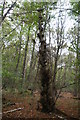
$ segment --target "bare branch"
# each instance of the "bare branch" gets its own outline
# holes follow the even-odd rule
[[[9,8],[5,14],[4,13],[4,17],[2,14],[2,20],[0,24],[3,22],[7,15],[14,6],[15,6],[16,2],[14,2]],[[4,8],[4,3],[3,5],[3,10]],[[3,12],[2,13],[3,15]]]
[[[3,18],[4,11],[5,5],[5,0],[4,0],[3,4],[2,13],[2,20]]]
[[[55,103],[56,105],[56,102],[58,99],[62,91],[62,89],[68,87],[72,85],[76,84],[78,83],[74,82],[67,85],[63,85],[60,89],[59,92],[56,96]]]

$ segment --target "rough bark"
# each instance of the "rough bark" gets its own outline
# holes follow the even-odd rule
[[[54,104],[53,106],[54,100],[53,102],[51,94],[52,92],[50,90],[50,82],[51,78],[50,73],[48,62],[47,56],[46,41],[44,38],[44,36],[45,28],[42,27],[43,23],[43,19],[42,14],[43,10],[41,9],[42,10],[38,10],[39,14],[39,30],[38,37],[40,41],[39,57],[40,70],[41,78],[41,88],[42,86],[41,92],[41,96],[40,101],[42,105],[42,110],[45,112],[49,112],[54,110]]]

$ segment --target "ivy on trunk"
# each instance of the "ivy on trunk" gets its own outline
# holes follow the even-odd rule
[[[41,88],[42,86],[41,91],[41,96],[40,100],[42,107],[42,111],[47,112],[53,111],[54,109],[54,99],[52,95],[51,87],[50,83],[51,79],[50,69],[49,66],[48,62],[49,64],[49,59],[47,57],[47,52],[46,43],[46,39],[44,37],[45,28],[43,26],[43,21],[44,23],[43,19],[42,15],[43,17],[43,9],[40,9],[38,10],[39,14],[39,33],[37,34],[40,41],[39,57],[40,70],[41,80]]]

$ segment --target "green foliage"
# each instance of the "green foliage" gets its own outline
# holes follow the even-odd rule
[[[80,12],[80,1],[78,2],[71,2],[72,7],[73,5],[73,10],[72,11],[74,15],[78,16]]]
[[[38,66],[38,57],[39,41],[37,37],[38,27],[39,18],[38,17],[39,14],[37,10],[41,8],[43,8],[43,23],[47,22],[48,23],[49,21],[48,19],[50,14],[50,19],[55,19],[55,16],[51,15],[51,12],[56,4],[57,3],[43,2],[40,3],[36,2],[29,2],[25,0],[24,2],[17,3],[15,7],[15,9],[13,9],[9,15],[10,16],[7,16],[2,25],[2,30],[0,30],[3,46],[2,47],[2,59],[3,57],[2,64],[2,72],[3,84],[3,88],[12,89],[17,90],[20,92],[22,92],[23,88],[22,89],[23,84],[23,80],[24,80],[25,84],[25,89],[30,88],[34,90],[34,89],[38,88],[37,85],[38,85],[37,81],[42,77],[39,74],[39,73],[36,75]],[[70,55],[65,57],[63,55],[63,59],[64,57],[63,64],[64,62],[67,66],[68,67],[66,71],[66,82],[64,83],[72,83],[72,82],[74,79],[74,70],[72,69],[70,70],[69,68],[74,66],[75,57],[71,55]],[[30,28],[29,41],[27,55],[25,70],[25,75],[24,79],[22,79],[22,73],[23,63],[25,51],[25,44],[27,41],[27,39],[28,35],[27,35],[29,26]],[[31,53],[32,53],[33,39],[34,39],[36,44],[36,48],[34,51],[34,56],[32,70],[30,74],[30,81],[27,80],[27,77],[30,71]],[[57,86],[60,86],[60,81],[62,85],[64,79],[65,69],[66,68],[63,68],[58,72],[57,77]],[[16,72],[16,67],[18,60],[19,54],[20,52],[20,58],[18,68]],[[73,32],[72,38],[73,36],[75,47],[76,45],[76,43],[74,34]],[[75,52],[75,50],[74,48],[70,46],[70,51]],[[66,41],[65,43],[61,49],[64,49],[66,46]],[[47,25],[46,32],[47,34],[48,30],[48,24]],[[74,57],[74,61],[71,62],[70,59],[67,58],[70,57],[72,61]],[[52,67],[54,67],[54,61],[53,59]],[[37,76],[38,76],[36,82],[35,80],[35,76]],[[21,41],[21,52],[20,49],[20,39]],[[60,78],[58,78],[58,76],[60,73]],[[6,6],[8,6],[8,3],[6,3]],[[77,8],[75,8],[75,11],[77,11]],[[46,18],[46,14],[48,13],[48,15]],[[53,32],[53,34],[57,34],[55,33]],[[54,30],[55,31],[56,27]],[[52,30],[51,33],[52,35]],[[63,32],[62,34],[64,34]],[[72,34],[71,32],[70,34]],[[29,92],[28,90],[27,92]],[[73,7],[74,9],[74,6]],[[51,25],[52,27],[52,24]]]

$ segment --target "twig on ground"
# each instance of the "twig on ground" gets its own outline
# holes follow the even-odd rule
[[[4,112],[3,111],[4,114],[11,113],[17,111],[24,109],[24,106],[23,108],[19,108],[11,110]]]

